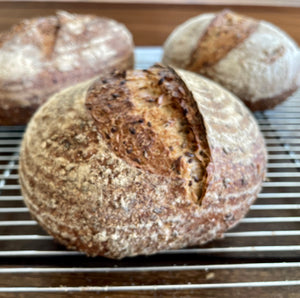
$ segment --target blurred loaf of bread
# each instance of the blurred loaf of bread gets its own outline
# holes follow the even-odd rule
[[[284,32],[274,25],[264,21],[260,21],[234,13],[228,10],[217,13],[202,14],[187,21],[176,28],[165,42],[164,47],[163,63],[196,72],[206,76],[219,83],[235,94],[252,110],[263,110],[272,108],[284,100],[300,86],[300,51],[296,43]]]
[[[123,70],[133,67],[133,53],[134,47],[131,34],[125,26],[111,19],[87,15],[71,14],[60,10],[56,15],[25,20],[14,26],[7,32],[0,33],[0,125],[17,125],[26,124],[31,116],[40,105],[45,102],[50,95],[63,88],[116,68]]]

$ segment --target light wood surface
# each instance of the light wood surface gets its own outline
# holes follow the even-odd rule
[[[133,34],[136,45],[162,45],[166,38],[175,27],[189,18],[202,13],[221,10],[225,8],[229,8],[235,11],[258,19],[262,19],[271,22],[280,27],[285,31],[300,44],[300,6],[295,5],[300,2],[297,0],[292,0],[291,6],[267,6],[271,2],[267,0],[263,1],[266,6],[256,5],[245,5],[250,1],[242,1],[240,5],[216,5],[216,3],[224,3],[224,0],[218,1],[212,1],[213,5],[208,5],[209,1],[189,1],[177,0],[172,4],[167,4],[171,1],[166,0],[161,3],[155,0],[152,4],[147,3],[145,4],[140,0],[130,0],[130,4],[121,3],[125,0],[111,0],[112,3],[91,1],[89,2],[53,2],[48,1],[44,2],[10,1],[0,1],[0,31],[5,30],[22,19],[45,15],[53,14],[56,10],[66,10],[71,12],[93,14],[113,18],[126,24],[129,29]],[[283,1],[275,1],[275,3],[283,3]],[[230,4],[238,1],[229,1]]]
[[[293,6],[300,7],[300,0],[56,0],[56,2],[82,2],[89,3],[87,2],[94,3],[113,3],[138,4],[169,4],[190,5],[242,5],[271,6],[275,6],[288,7]],[[51,0],[31,0],[31,2],[51,2]],[[26,0],[10,0],[10,2],[29,2]],[[0,0],[0,2],[8,2],[4,0]]]

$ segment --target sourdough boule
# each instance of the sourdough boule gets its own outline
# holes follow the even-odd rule
[[[0,125],[25,125],[37,108],[47,100],[50,95],[62,89],[105,72],[110,72],[115,69],[128,69],[133,67],[133,55],[134,47],[131,34],[123,24],[111,19],[89,15],[70,14],[64,11],[58,11],[56,15],[23,20],[6,32],[0,33]]]
[[[34,218],[57,240],[69,248],[82,251],[91,256],[101,255],[111,258],[120,258],[142,254],[151,254],[164,250],[199,245],[223,235],[226,230],[236,224],[246,213],[260,191],[266,168],[266,152],[263,138],[255,120],[246,107],[230,93],[211,81],[189,72],[156,65],[146,70],[135,70],[113,73],[109,76],[79,84],[56,94],[38,110],[28,125],[21,145],[19,175],[24,200]]]
[[[286,99],[300,87],[300,51],[296,43],[283,31],[271,23],[264,21],[260,21],[234,13],[228,10],[218,13],[202,14],[189,20],[175,28],[164,44],[163,63],[169,65],[189,70],[204,75],[217,82],[238,96],[252,111],[272,108]]]

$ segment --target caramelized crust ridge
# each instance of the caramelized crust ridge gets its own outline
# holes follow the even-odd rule
[[[188,194],[195,202],[199,202],[203,194],[203,187],[206,177],[205,169],[209,161],[209,150],[205,135],[205,130],[202,119],[192,95],[178,75],[170,68],[156,65],[146,70],[138,70],[123,72],[115,72],[110,79],[96,81],[89,90],[86,101],[86,105],[96,123],[98,131],[118,157],[122,158],[128,163],[151,173],[184,179]]]
[[[258,21],[241,16],[228,10],[224,10],[215,16],[215,17],[207,28],[205,33],[201,36],[195,49],[192,54],[190,64],[186,69],[193,71],[199,71],[204,72],[202,68],[209,67],[215,64],[224,57],[239,44],[241,43],[257,29],[258,25]]]

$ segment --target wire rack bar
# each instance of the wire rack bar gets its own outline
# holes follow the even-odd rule
[[[130,286],[101,286],[73,287],[4,287],[0,288],[0,292],[29,293],[27,292],[44,293],[54,293],[77,292],[117,292],[150,291],[177,290],[175,291],[184,290],[209,289],[226,288],[263,287],[275,287],[292,286],[296,286],[300,285],[300,280],[294,280],[292,281],[277,281],[255,282],[222,283],[193,284],[159,285],[152,285]]]

